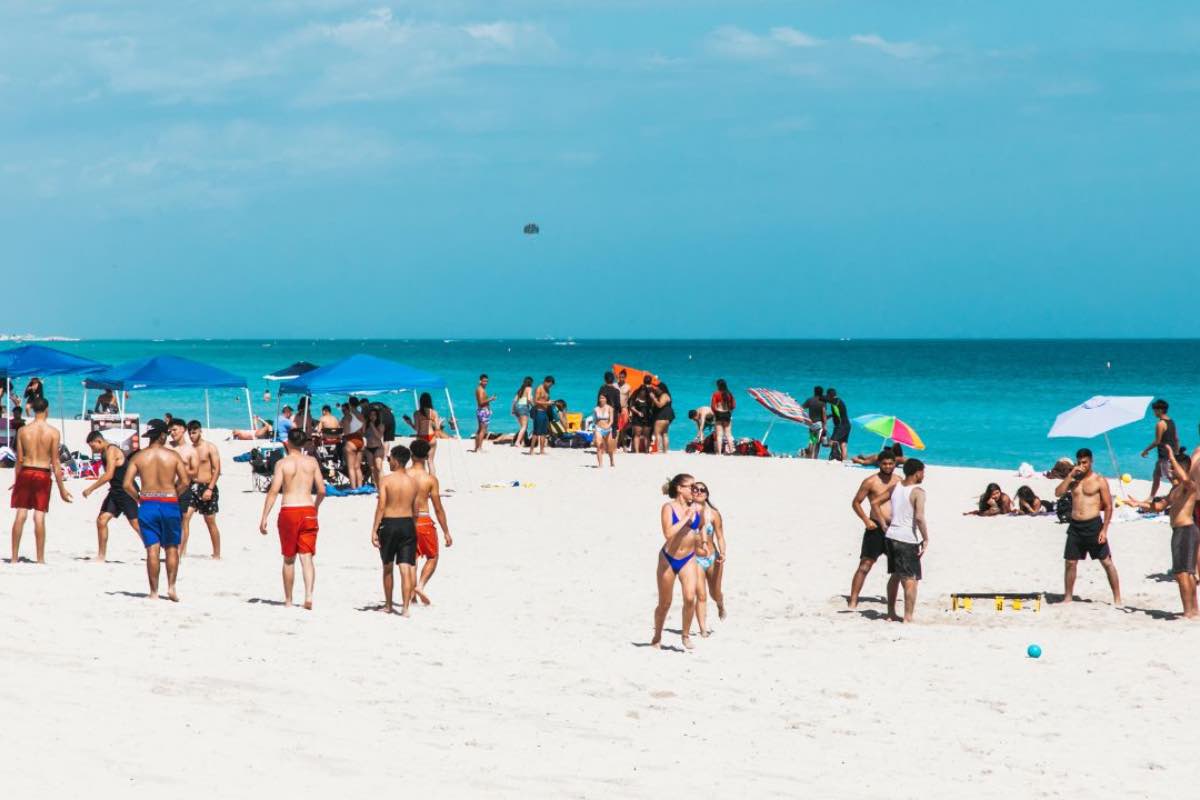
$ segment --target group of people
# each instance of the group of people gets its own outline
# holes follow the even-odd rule
[[[822,446],[829,446],[829,460],[845,461],[851,428],[851,422],[845,402],[834,387],[824,388],[818,385],[813,387],[813,394],[802,403],[802,408],[810,421],[808,441],[802,453],[805,458],[819,459]]]
[[[1020,486],[1015,493],[1015,499],[1003,491],[998,483],[993,482],[988,484],[977,502],[977,507],[963,513],[968,516],[1030,515],[1035,516],[1055,513],[1058,501],[1039,498],[1031,487],[1027,485]]]
[[[95,561],[106,561],[110,522],[123,515],[145,548],[149,597],[157,600],[165,561],[166,597],[178,602],[177,582],[180,558],[187,551],[190,522],[197,513],[204,519],[212,542],[212,558],[221,559],[221,534],[217,523],[221,461],[218,447],[205,440],[202,424],[166,415],[149,421],[142,435],[143,445],[129,454],[96,430],[87,435],[87,445],[104,469],[82,492],[84,499],[107,487],[96,521],[98,546]],[[438,565],[439,547],[434,515],[448,547],[452,544],[439,483],[431,468],[432,443],[420,436],[408,447],[398,444],[387,453],[390,472],[377,471],[378,500],[370,538],[383,560],[384,611],[393,612],[393,566],[401,565],[401,613],[406,615],[414,599],[429,604],[426,588]],[[319,507],[325,495],[325,483],[316,459],[307,453],[313,437],[289,416],[283,456],[275,465],[260,521],[260,532],[267,534],[268,517],[277,499],[283,498],[277,521],[282,556],[285,604],[292,605],[295,559],[301,560],[305,593],[304,608],[312,609]],[[34,522],[37,563],[45,563],[46,521],[52,485],[66,504],[74,500],[65,483],[60,459],[61,433],[47,421],[49,404],[40,394],[29,401],[33,419],[18,432],[11,506],[15,511],[11,544],[11,564],[19,561],[21,540],[30,515]],[[351,430],[369,449],[371,440],[363,431],[378,423],[373,409],[366,409],[362,428]],[[425,559],[419,575],[416,571],[416,558]],[[327,405],[321,419],[333,416]],[[342,410],[353,417],[349,402]]]

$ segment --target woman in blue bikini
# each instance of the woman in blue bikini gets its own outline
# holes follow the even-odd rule
[[[615,441],[614,437],[615,429],[615,411],[604,394],[599,394],[597,400],[597,404],[593,412],[594,428],[594,443],[596,447],[598,469],[603,466],[603,457],[607,453],[611,467],[615,465],[614,461]]]
[[[715,602],[720,620],[726,618],[722,585],[726,551],[722,516],[717,508],[711,504],[708,487],[702,482],[694,482],[692,488],[694,500],[701,506],[701,533],[695,561],[702,572],[697,591],[697,619],[702,637],[707,637],[710,631],[707,625],[707,600],[710,593]]]
[[[532,387],[533,380],[531,376],[526,376],[516,394],[512,404],[512,414],[517,418],[518,426],[518,431],[512,442],[513,446],[522,446],[527,442],[528,436],[529,419],[532,407],[533,392]]]
[[[660,648],[664,624],[672,602],[676,577],[681,585],[683,601],[682,643],[685,648],[692,649],[689,632],[695,611],[697,591],[701,578],[694,559],[699,534],[701,509],[692,497],[693,476],[679,473],[662,488],[671,501],[661,506],[660,519],[664,543],[658,555],[656,576],[659,597],[654,616],[655,628],[651,646]]]

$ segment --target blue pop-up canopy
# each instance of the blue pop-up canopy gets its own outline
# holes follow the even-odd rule
[[[162,355],[128,362],[88,376],[84,383],[86,388],[109,388],[119,390],[143,390],[195,388],[205,390],[206,408],[206,426],[209,423],[207,390],[217,388],[240,388],[245,390],[253,429],[253,415],[246,379],[222,369],[188,359],[169,355]]]
[[[320,393],[358,393],[431,389],[445,389],[447,385],[441,377],[400,363],[365,354],[355,354],[339,361],[310,371],[282,384],[279,392],[306,395]]]
[[[39,345],[25,345],[0,352],[0,375],[8,378],[28,376],[54,376],[95,372],[108,369],[109,365],[52,348]]]

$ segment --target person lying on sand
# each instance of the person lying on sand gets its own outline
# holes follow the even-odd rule
[[[271,439],[273,435],[273,428],[270,423],[257,415],[253,418],[256,426],[256,430],[235,430],[231,431],[230,439],[235,440],[248,440]]]
[[[855,455],[852,460],[856,465],[873,466],[877,464],[881,454],[873,453]],[[894,444],[889,447],[885,447],[882,452],[891,452],[894,457],[895,465],[902,465],[906,459],[904,455],[902,446],[898,444]]]
[[[964,512],[964,515],[993,516],[1012,513],[1013,507],[1011,498],[1003,492],[998,484],[990,482],[979,499],[977,510]]]
[[[1013,513],[1020,515],[1037,515],[1054,513],[1056,504],[1054,501],[1040,500],[1029,486],[1023,485],[1016,491],[1017,506]]]

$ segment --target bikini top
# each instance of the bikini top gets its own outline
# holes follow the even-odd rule
[[[700,524],[700,519],[698,515],[692,521],[690,527],[693,531],[699,530]],[[674,507],[672,507],[671,516],[672,514],[672,524],[678,524],[679,520],[675,511]]]

